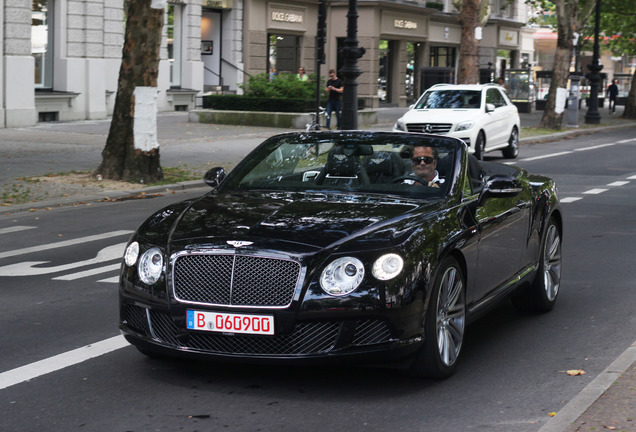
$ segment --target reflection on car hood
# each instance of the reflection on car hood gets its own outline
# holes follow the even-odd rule
[[[309,245],[320,248],[326,247],[364,230],[367,239],[372,232],[387,229],[387,225],[399,225],[402,220],[410,218],[401,216],[427,203],[396,198],[390,199],[357,195],[313,193],[242,193],[234,194],[208,195],[195,202],[185,210],[172,232],[171,240],[192,242],[209,241],[215,238],[250,239],[263,239],[282,240]],[[378,234],[378,241],[385,242],[394,239],[396,232]]]

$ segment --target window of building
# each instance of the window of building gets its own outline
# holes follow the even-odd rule
[[[301,38],[298,36],[278,34],[268,34],[268,71],[275,69],[277,74],[295,74],[300,66],[300,56]]]
[[[32,5],[32,35],[31,39],[32,47],[32,52],[35,62],[35,79],[34,83],[36,88],[52,88],[53,78],[53,31],[52,12],[53,0],[33,0]]]
[[[456,47],[435,46],[431,46],[430,49],[430,67],[455,67],[456,51]]]
[[[182,35],[182,6],[177,4],[169,4],[167,9],[167,40],[168,58],[170,66],[170,83],[172,87],[181,87],[181,81]]]

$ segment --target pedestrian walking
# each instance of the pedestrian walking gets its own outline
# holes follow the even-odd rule
[[[616,104],[619,89],[618,91],[617,81],[613,80],[611,84],[608,87],[607,91],[607,95],[609,99],[609,110],[610,114],[616,113],[615,112]]]
[[[344,90],[342,81],[337,77],[334,69],[329,69],[329,78],[326,84],[326,90],[328,94],[328,100],[326,109],[327,113],[326,127],[330,130],[331,113],[335,111],[337,122],[337,126],[339,129],[341,101],[340,97]]]
[[[301,81],[306,81],[308,80],[308,76],[306,74],[304,67],[300,67],[299,69],[299,73],[297,74],[297,78]]]

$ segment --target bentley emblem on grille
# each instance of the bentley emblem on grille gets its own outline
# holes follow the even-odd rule
[[[431,124],[426,124],[424,128],[424,130],[427,134],[428,133],[432,132],[433,128]]]
[[[253,242],[249,241],[239,241],[228,240],[226,243],[235,247],[236,248],[242,247],[244,246],[248,246],[253,244]]]

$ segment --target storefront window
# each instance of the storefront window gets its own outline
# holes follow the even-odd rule
[[[456,49],[455,47],[435,46],[430,47],[430,67],[455,67]]]
[[[181,84],[181,56],[182,34],[181,30],[182,14],[182,7],[179,5],[169,4],[167,14],[167,40],[168,58],[170,65],[170,84],[174,87],[179,87]]]
[[[49,27],[53,29],[52,20],[52,12],[53,0],[33,0],[32,5],[32,52],[35,62],[34,68],[35,76],[34,84],[36,88],[51,88],[53,80],[53,72],[52,67],[53,59],[52,46],[52,37],[53,31],[49,32]]]
[[[269,44],[268,49],[269,54],[268,59],[268,71],[276,70],[276,74],[295,74],[300,66],[300,54],[301,40],[299,36],[286,35],[280,34],[268,34],[268,40]]]

